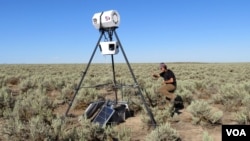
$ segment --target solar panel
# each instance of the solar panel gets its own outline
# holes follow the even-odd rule
[[[107,125],[106,124],[114,113],[115,112],[113,108],[112,110],[111,108],[107,106],[103,106],[99,113],[97,115],[94,119],[93,122],[98,123],[99,123],[100,127],[101,126]]]

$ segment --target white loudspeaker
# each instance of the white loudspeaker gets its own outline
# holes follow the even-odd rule
[[[120,23],[120,17],[119,13],[115,10],[108,10],[110,11],[106,11],[94,14],[94,16],[92,18],[92,22],[95,28],[98,29],[103,29],[107,28],[118,27]]]
[[[119,47],[118,42],[114,41],[110,41],[108,42],[100,42],[99,46],[102,54],[105,55],[113,55],[118,53],[119,51]]]

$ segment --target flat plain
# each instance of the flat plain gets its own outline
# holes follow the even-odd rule
[[[131,71],[125,63],[115,64],[114,73],[111,64],[106,63],[104,64],[91,64],[88,70],[85,73],[86,64],[0,64],[0,140],[106,140],[129,140],[134,141],[154,140],[156,141],[161,140],[204,141],[221,141],[221,126],[224,124],[242,124],[249,125],[250,121],[250,63],[166,63],[168,67],[175,73],[177,81],[177,89],[174,94],[181,96],[184,102],[184,109],[180,110],[180,114],[175,114],[171,117],[171,104],[154,91],[162,84],[162,79],[154,79],[151,74],[159,72],[159,63],[131,63]],[[123,122],[100,129],[84,118],[84,112],[90,103],[100,99],[111,100],[127,101],[130,109],[134,111],[134,116],[128,118]],[[156,122],[156,128],[153,127],[150,121],[150,117],[145,109],[145,104],[153,114]],[[84,78],[78,91],[74,99],[74,95],[81,79]],[[137,87],[141,88],[142,96],[146,99],[144,104]],[[68,117],[64,115],[71,101]],[[117,87],[114,87],[114,77],[116,82]],[[133,79],[133,74],[136,79]]]

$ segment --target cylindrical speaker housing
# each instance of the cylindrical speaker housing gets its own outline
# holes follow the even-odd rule
[[[114,27],[118,27],[120,23],[120,17],[119,13],[115,10],[108,10],[110,11],[106,11],[94,14],[94,16],[92,18],[92,22],[95,28],[98,29],[105,29]]]

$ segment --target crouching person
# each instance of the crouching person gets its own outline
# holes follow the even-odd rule
[[[168,100],[172,103],[173,103],[174,108],[177,108],[178,105],[178,109],[182,109],[184,108],[182,99],[179,95],[175,95],[174,93],[177,87],[177,84],[175,75],[173,71],[167,68],[167,65],[163,63],[160,63],[159,69],[160,67],[160,73],[158,74],[153,74],[153,77],[157,78],[162,77],[163,79],[162,85],[161,86],[156,92],[162,95]]]

